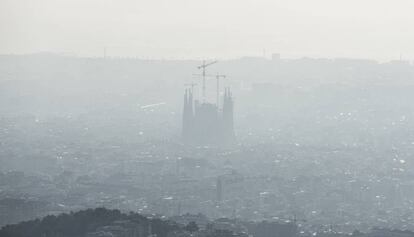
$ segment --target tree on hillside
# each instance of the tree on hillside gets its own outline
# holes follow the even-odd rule
[[[185,230],[190,232],[192,233],[198,231],[199,229],[198,225],[193,221],[189,222],[185,227]]]

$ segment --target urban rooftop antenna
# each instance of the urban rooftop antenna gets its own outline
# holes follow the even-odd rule
[[[206,67],[207,67],[214,64],[218,62],[219,61],[215,61],[208,63],[207,64],[205,60],[203,60],[203,64],[197,67],[198,69],[202,69],[203,70],[202,73],[202,81],[203,79],[202,86],[202,94],[203,102],[205,102],[206,96],[206,80],[205,82],[206,74]]]

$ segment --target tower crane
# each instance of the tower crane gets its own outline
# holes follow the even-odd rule
[[[203,102],[205,101],[206,97],[206,80],[205,82],[206,74],[206,68],[209,66],[214,64],[218,62],[219,61],[213,61],[208,63],[207,64],[205,60],[203,60],[203,64],[197,67],[198,69],[202,69],[202,78],[203,82],[202,87],[202,92]]]

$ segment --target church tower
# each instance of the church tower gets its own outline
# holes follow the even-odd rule
[[[193,110],[193,95],[192,90],[188,89],[185,90],[184,99],[183,117],[182,122],[183,120],[182,127],[182,136],[185,142],[190,141],[191,139],[192,130],[194,113]]]
[[[228,143],[233,143],[235,139],[234,127],[233,110],[234,104],[231,91],[230,92],[230,88],[226,88],[225,91],[223,101],[222,122],[222,130],[223,142]]]

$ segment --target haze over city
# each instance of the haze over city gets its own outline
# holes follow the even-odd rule
[[[41,52],[50,52],[71,54],[81,56],[102,56],[106,46],[108,55],[150,58],[235,58],[243,56],[261,56],[265,53],[279,52],[288,58],[311,57],[328,57],[369,58],[383,61],[398,59],[401,55],[408,60],[414,57],[414,34],[412,30],[414,2],[407,0],[347,0],[315,0],[311,1],[295,0],[288,1],[274,0],[213,0],[207,1],[195,0],[155,0],[151,1],[113,0],[41,0],[37,1],[25,0],[2,0],[0,11],[0,54],[25,54]]]
[[[151,1],[115,0],[0,0],[0,237],[347,237],[414,237],[414,55],[414,1],[392,0],[273,0],[155,0]]]

